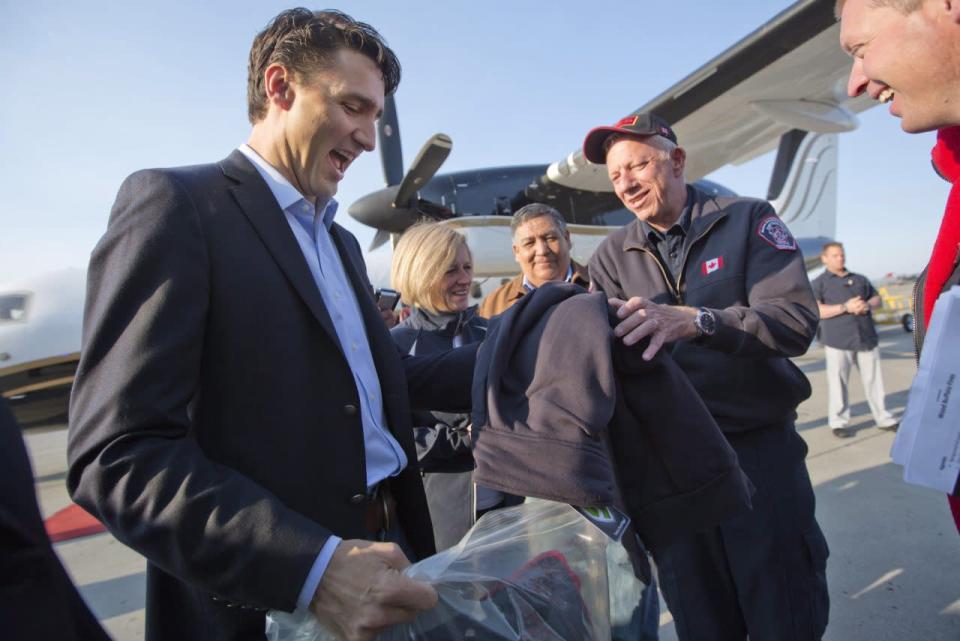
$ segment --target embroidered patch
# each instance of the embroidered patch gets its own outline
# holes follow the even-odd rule
[[[718,257],[702,262],[701,270],[704,275],[708,275],[722,268],[723,266],[723,256]]]
[[[759,236],[765,241],[778,250],[796,251],[797,247],[796,241],[784,224],[777,216],[769,216],[761,220],[757,231]]]

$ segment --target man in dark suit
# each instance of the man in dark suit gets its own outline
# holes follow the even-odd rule
[[[148,557],[146,639],[263,639],[265,609],[310,608],[340,639],[371,639],[384,628],[411,618],[437,601],[433,589],[400,575],[409,555],[421,558],[434,552],[431,527],[416,462],[409,419],[410,404],[451,410],[467,408],[474,353],[467,349],[433,357],[400,359],[374,303],[356,238],[333,221],[337,186],[354,157],[375,147],[375,122],[400,76],[399,62],[374,29],[342,14],[298,9],[282,12],[256,37],[249,57],[248,108],[253,127],[248,142],[218,164],[137,172],[122,185],[106,233],[91,256],[81,359],[71,402],[68,485],[75,500],[94,514],[122,541]]]
[[[47,536],[36,499],[33,474],[20,430],[5,403],[0,398],[0,631],[5,641],[110,641],[108,637],[77,591],[55,553]]]

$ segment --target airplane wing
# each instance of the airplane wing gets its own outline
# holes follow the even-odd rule
[[[834,0],[800,0],[716,57],[638,109],[634,113],[653,112],[670,122],[687,153],[686,178],[690,183],[727,164],[741,164],[777,147],[782,135],[793,129],[824,133],[838,133],[854,129],[858,124],[855,114],[877,104],[865,96],[850,100],[844,91],[851,61],[839,45],[839,26],[833,15]],[[613,191],[604,166],[588,163],[578,148],[567,157],[548,166],[547,177],[552,181],[571,188],[595,191]],[[611,124],[626,114],[609,114],[608,120]]]

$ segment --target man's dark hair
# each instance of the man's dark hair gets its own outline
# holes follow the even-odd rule
[[[268,66],[277,62],[301,77],[325,67],[339,50],[344,49],[362,53],[376,63],[382,73],[387,95],[392,94],[400,82],[401,68],[398,59],[377,31],[368,24],[357,21],[342,12],[332,10],[311,11],[302,7],[281,12],[255,38],[250,51],[248,71],[248,117],[252,125],[264,118],[267,112],[267,97],[264,85],[264,73]]]

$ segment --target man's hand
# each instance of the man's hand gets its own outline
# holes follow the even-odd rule
[[[650,344],[642,355],[644,360],[650,360],[664,344],[679,340],[695,338],[698,334],[694,323],[698,310],[690,307],[657,304],[640,297],[634,297],[626,301],[614,298],[608,299],[610,306],[616,310],[617,317],[623,320],[614,328],[615,335],[622,338],[625,345],[629,346],[633,345],[645,337],[650,336]]]
[[[360,540],[344,540],[337,547],[324,573],[310,606],[311,611],[339,641],[371,641],[388,627],[413,620],[419,612],[434,607],[439,599],[432,586],[408,578],[399,572],[410,564],[398,546],[392,543],[378,543]]]
[[[844,308],[849,314],[858,315],[864,315],[871,309],[867,302],[863,300],[864,299],[858,295],[847,300],[844,304]]]

